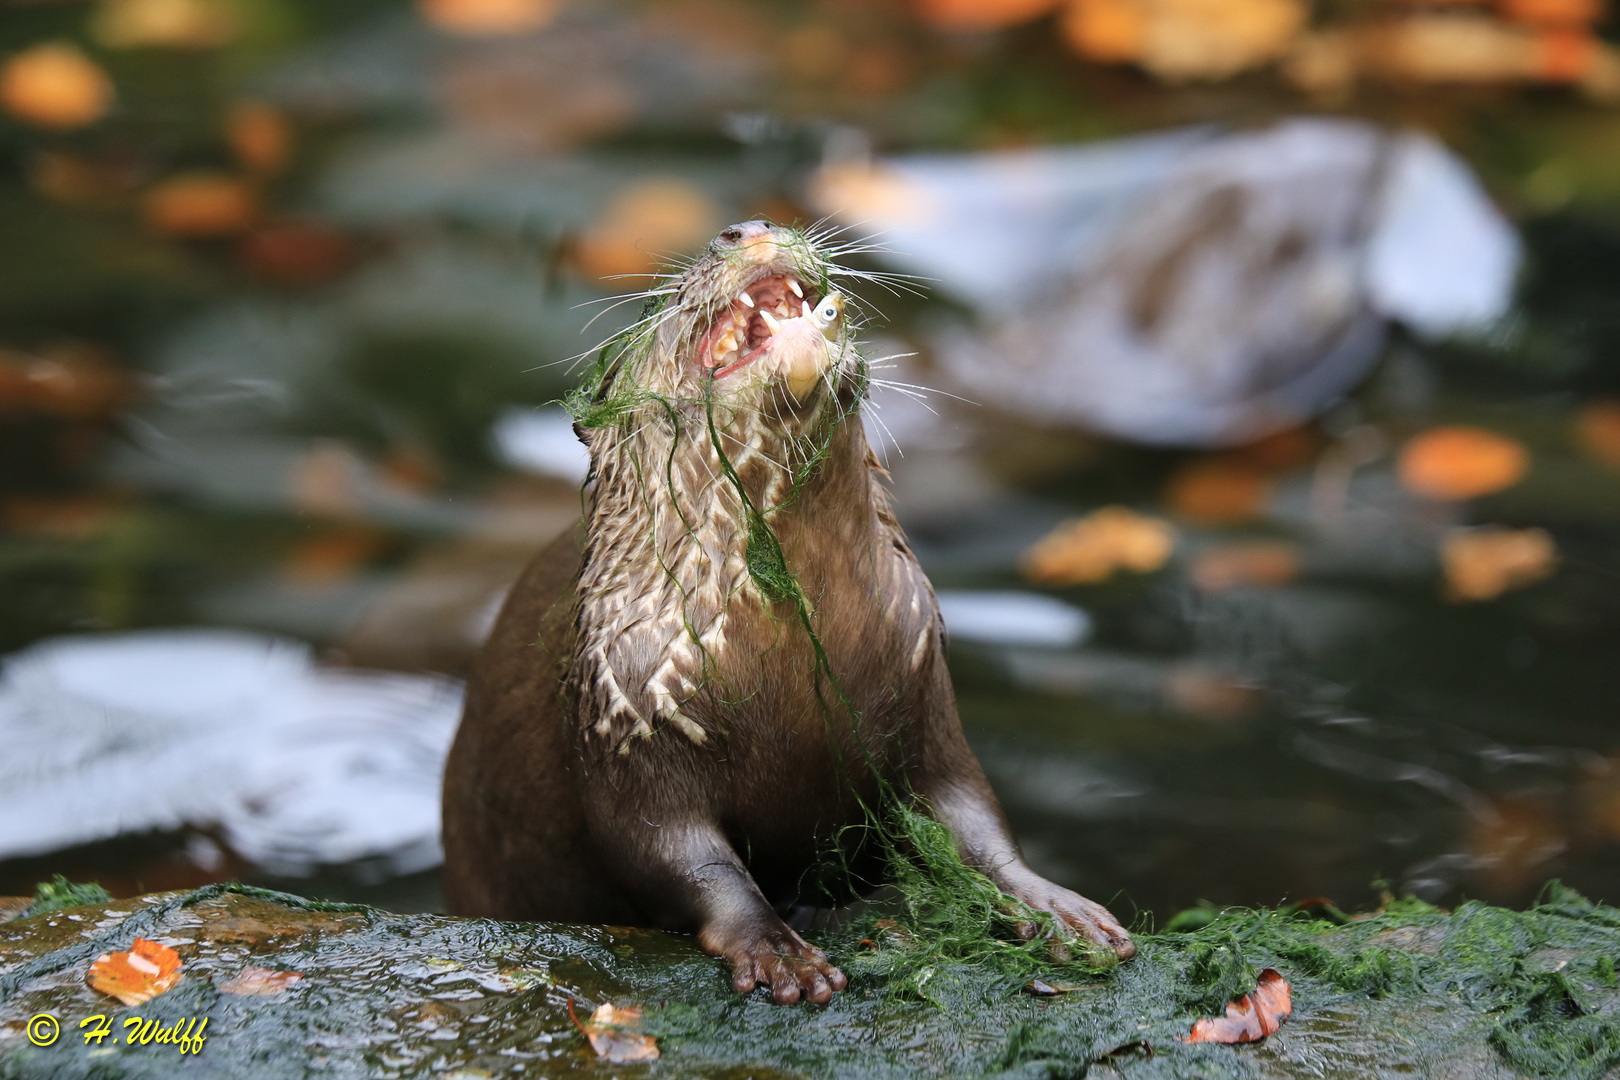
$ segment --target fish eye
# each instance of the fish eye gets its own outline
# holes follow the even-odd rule
[[[820,309],[819,314],[822,318],[830,321],[838,317],[839,310],[836,304],[829,302],[823,304]]]

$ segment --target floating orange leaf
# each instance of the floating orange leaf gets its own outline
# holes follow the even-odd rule
[[[1259,514],[1270,497],[1271,482],[1263,471],[1245,462],[1225,457],[1198,459],[1184,466],[1173,475],[1165,491],[1165,503],[1178,517],[1205,524],[1229,524],[1251,519]]]
[[[1232,449],[1233,456],[1264,470],[1281,470],[1304,464],[1315,454],[1319,441],[1317,433],[1309,427],[1297,426],[1279,430],[1254,441]]]
[[[70,419],[99,419],[112,413],[129,401],[136,391],[134,377],[94,344],[64,340],[27,353],[0,348],[0,407],[22,408]]]
[[[919,16],[925,21],[942,29],[959,30],[988,30],[1015,25],[1035,19],[1056,7],[1059,0],[915,0],[915,7]]]
[[[1169,674],[1164,686],[1165,699],[1170,706],[1183,715],[1202,720],[1221,722],[1240,720],[1255,713],[1264,703],[1263,694],[1255,685],[1241,681],[1229,675],[1197,663],[1178,664]]]
[[[938,209],[926,190],[894,170],[868,163],[834,163],[821,167],[812,178],[809,187],[810,202],[818,211],[852,220],[880,219],[915,224],[928,223],[936,218]]]
[[[632,184],[618,194],[603,212],[598,223],[580,241],[576,256],[581,267],[596,277],[638,274],[654,271],[663,259],[689,250],[707,238],[717,224],[721,212],[701,191],[683,180],[672,178],[651,178]]]
[[[426,20],[440,30],[464,36],[495,36],[517,34],[535,31],[547,25],[555,16],[558,6],[557,0],[420,0],[419,9]]]
[[[47,198],[63,204],[104,208],[118,205],[133,189],[138,180],[138,166],[130,159],[116,156],[98,158],[59,149],[44,149],[33,155],[28,164],[28,181],[31,188]]]
[[[363,498],[362,492],[368,471],[365,462],[351,448],[338,441],[322,440],[316,442],[292,464],[287,480],[288,495],[299,512],[323,516],[346,516],[358,510]]]
[[[1480,875],[1491,888],[1504,892],[1516,891],[1545,878],[1547,868],[1569,849],[1568,824],[1556,807],[1544,798],[1517,796],[1482,801],[1474,808],[1466,835],[1467,846]]]
[[[1148,12],[1142,0],[1073,0],[1065,10],[1060,27],[1066,42],[1079,54],[1089,59],[1106,63],[1119,63],[1139,60],[1145,54],[1148,28]]]
[[[1529,453],[1521,443],[1481,428],[1457,425],[1437,427],[1417,435],[1404,446],[1398,460],[1398,475],[1403,485],[1414,493],[1436,499],[1463,500],[1490,494],[1512,486],[1522,479],[1529,467]]]
[[[1433,14],[1413,15],[1376,26],[1369,35],[1367,51],[1382,71],[1396,79],[1448,83],[1490,83],[1520,79],[1531,65],[1529,37],[1521,31],[1481,14]]]
[[[1590,403],[1579,410],[1574,421],[1575,439],[1583,453],[1592,460],[1612,468],[1620,468],[1620,400],[1606,400]]]
[[[292,130],[283,111],[267,103],[248,100],[234,104],[226,117],[225,133],[232,150],[244,168],[252,172],[266,174],[278,172],[285,166],[291,154]]]
[[[584,1033],[597,1057],[616,1064],[657,1060],[660,1054],[654,1037],[629,1030],[640,1026],[643,1014],[641,1008],[632,1006],[616,1007],[610,1002],[597,1007],[588,1022],[581,1024],[574,1012],[574,1001],[570,998],[568,1007],[571,1020]]]
[[[1276,970],[1268,968],[1260,973],[1256,990],[1228,1003],[1225,1017],[1200,1019],[1195,1024],[1187,1041],[1231,1044],[1255,1042],[1276,1032],[1282,1023],[1291,1013],[1291,987]]]
[[[129,951],[104,954],[91,964],[86,976],[86,982],[91,988],[114,997],[127,1006],[141,1004],[170,989],[179,981],[182,964],[179,956],[172,948],[143,938],[136,938]]]
[[[388,537],[380,531],[362,526],[353,526],[304,540],[291,551],[283,572],[289,580],[308,585],[329,583],[347,578],[388,549]]]
[[[1612,754],[1588,767],[1583,796],[1588,821],[1609,839],[1620,840],[1620,755]]]
[[[300,973],[285,971],[277,971],[254,966],[247,966],[235,976],[217,985],[217,989],[222,992],[240,996],[270,996],[282,993],[305,977]]]
[[[1551,536],[1541,528],[1517,529],[1496,526],[1452,530],[1443,538],[1441,548],[1442,565],[1449,590],[1454,598],[1469,601],[1490,600],[1505,592],[1531,584],[1550,575],[1557,564],[1557,548]]]
[[[1030,580],[1050,584],[1076,584],[1102,582],[1119,569],[1145,574],[1161,568],[1174,550],[1175,530],[1166,522],[1113,505],[1063,523],[1029,549],[1022,562],[1023,571]]]
[[[75,46],[69,43],[51,42],[34,46],[10,58],[0,72],[0,105],[20,120],[40,127],[62,129],[82,127],[100,119],[110,106],[114,95],[113,86],[107,74]]]
[[[1087,58],[1107,62],[1136,61],[1157,77],[1172,82],[1224,78],[1278,57],[1288,47],[1305,23],[1306,7],[1298,0],[1070,0],[1061,26],[1072,48]]]
[[[1274,588],[1292,581],[1299,572],[1301,557],[1298,545],[1284,541],[1246,541],[1216,546],[1200,553],[1193,561],[1190,573],[1193,583],[1204,592],[1216,592],[1243,586]]]
[[[356,247],[338,230],[313,222],[285,220],[268,223],[250,232],[242,239],[239,250],[240,260],[246,268],[269,280],[287,285],[314,285],[330,279],[342,273],[352,265],[357,255]]]
[[[150,227],[163,234],[182,237],[220,237],[242,232],[251,226],[258,214],[257,198],[253,189],[243,180],[223,174],[191,173],[164,180],[146,193],[142,201],[143,216]]]
[[[102,494],[89,494],[74,496],[40,497],[13,497],[0,501],[0,528],[14,534],[70,541],[83,541],[103,531],[125,507],[125,501],[117,496]]]
[[[1503,14],[1513,21],[1559,25],[1581,25],[1594,23],[1605,14],[1605,0],[1502,0],[1501,7]]]
[[[92,34],[100,44],[113,48],[159,47],[173,48],[209,48],[224,44],[235,38],[238,28],[230,10],[219,0],[102,0],[91,24]]]

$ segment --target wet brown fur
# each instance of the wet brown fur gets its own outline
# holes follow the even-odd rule
[[[943,629],[934,595],[896,523],[860,423],[845,420],[832,430],[830,451],[800,491],[767,518],[806,600],[847,710],[824,676],[792,600],[767,601],[741,566],[746,527],[735,487],[721,473],[690,362],[696,336],[715,314],[712,296],[729,297],[759,266],[737,264],[734,245],[783,235],[757,222],[723,232],[709,259],[688,274],[653,351],[655,370],[634,373],[685,404],[679,418],[650,412],[631,427],[590,434],[593,462],[585,522],[542,551],[515,586],[470,677],[466,708],[444,777],[445,892],[452,912],[501,918],[644,925],[697,932],[704,947],[730,961],[738,990],[768,985],[778,1001],[826,1000],[844,977],[777,914],[802,899],[808,871],[840,828],[867,820],[859,800],[878,806],[880,781],[916,792],[952,831],[964,858],[1003,887],[1125,956],[1134,948],[1105,909],[1039,878],[1023,864],[998,805],[962,733],[943,654]],[[770,440],[784,426],[811,429],[858,393],[849,367],[835,368],[811,405],[786,404],[770,384],[734,390],[716,421],[727,456],[756,506],[776,507],[796,443]],[[669,469],[651,474],[642,465],[674,447]],[[764,269],[796,268],[796,257],[786,251]],[[625,449],[630,432],[652,441]],[[748,453],[763,438],[769,454]]]

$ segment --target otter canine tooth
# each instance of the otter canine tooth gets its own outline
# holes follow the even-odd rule
[[[750,309],[756,305],[753,299],[747,291],[741,291],[738,295],[738,299],[744,302]]]
[[[803,293],[800,285],[796,280],[791,277],[787,279],[787,284],[796,297],[803,299]]]
[[[802,316],[807,318],[811,316],[812,310],[808,302],[801,300]]]
[[[770,312],[762,309],[760,313],[763,319],[773,334],[777,332],[779,328],[779,324]]]

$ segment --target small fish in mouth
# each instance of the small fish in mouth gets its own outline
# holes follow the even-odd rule
[[[766,274],[739,291],[727,309],[723,310],[704,334],[697,354],[700,368],[720,380],[752,365],[768,377],[780,377],[795,399],[804,401],[833,360],[845,303],[843,293],[834,290],[812,303],[802,282],[790,274]]]

